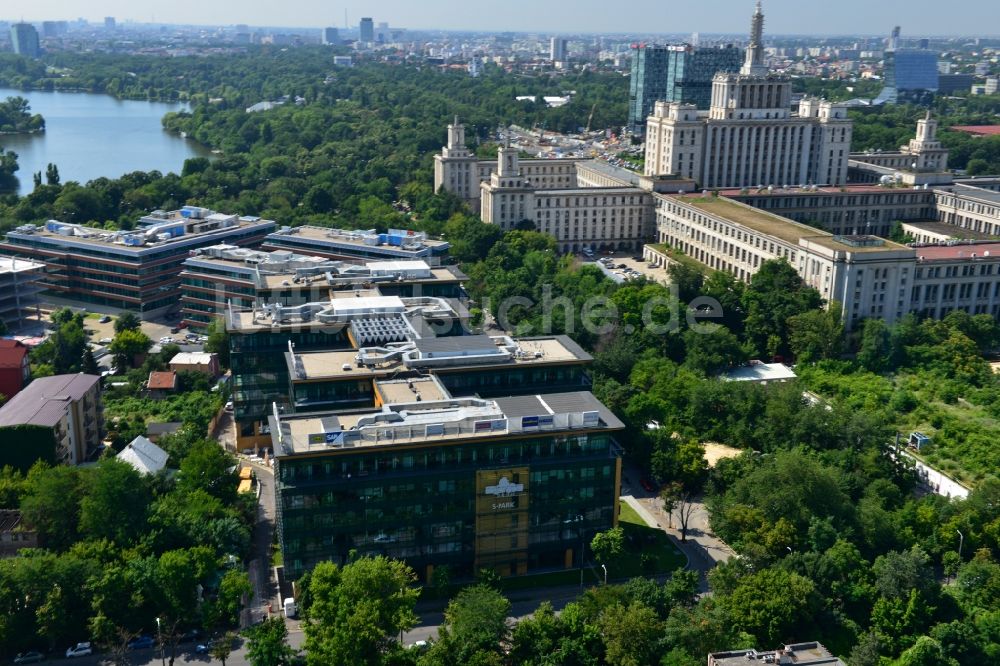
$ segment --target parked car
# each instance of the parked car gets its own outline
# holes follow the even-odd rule
[[[203,643],[196,645],[195,649],[195,653],[200,655],[204,655],[208,654],[211,649],[212,645],[212,641],[210,640]]]
[[[180,328],[175,326],[170,329],[170,333],[172,334],[176,334],[180,332]]]
[[[67,649],[65,654],[66,658],[73,658],[92,655],[93,651],[92,646],[90,642],[81,642]]]
[[[108,323],[111,321],[111,317],[108,315],[104,315],[99,319],[99,323],[103,324]]]
[[[29,664],[42,662],[46,659],[45,655],[37,651],[31,651],[24,653],[19,653],[12,662],[16,665],[21,664]]]
[[[154,638],[148,636],[140,636],[128,641],[126,646],[128,650],[136,650],[152,648],[155,644]]]
[[[232,400],[226,402],[224,409],[228,412],[232,412],[234,408],[234,405]]]
[[[106,337],[99,340],[99,344],[103,345],[107,345],[112,343],[114,339],[110,337]]]

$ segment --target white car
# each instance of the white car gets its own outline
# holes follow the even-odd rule
[[[112,343],[113,342],[113,338],[107,337],[99,339],[99,344],[103,345],[107,345]]]
[[[173,342],[172,338],[168,336],[164,336],[159,339],[159,343],[162,344],[169,344]]]
[[[90,642],[80,642],[75,646],[68,648],[65,654],[66,658],[72,658],[86,656],[93,654],[92,646]]]

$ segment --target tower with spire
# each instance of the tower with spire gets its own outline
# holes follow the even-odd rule
[[[763,51],[763,31],[764,17],[760,0],[758,0],[751,22],[750,41],[745,53],[745,61],[740,73],[746,76],[761,76],[767,74],[767,69],[764,64]]]
[[[465,200],[475,210],[479,204],[479,185],[481,180],[477,156],[466,147],[465,128],[456,115],[454,120],[447,128],[447,143],[442,149],[440,154],[436,155],[434,167],[435,175],[434,185],[435,191],[445,190],[453,193]]]

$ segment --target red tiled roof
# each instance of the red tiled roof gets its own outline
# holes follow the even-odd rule
[[[155,371],[150,373],[149,379],[147,385],[148,390],[174,390],[176,387],[176,374],[172,371]]]
[[[23,360],[29,351],[26,346],[15,340],[7,339],[0,339],[0,368],[22,368]]]
[[[971,126],[951,126],[949,129],[969,133],[971,134],[985,136],[1000,135],[1000,125],[975,125]]]
[[[942,245],[915,247],[915,252],[919,260],[969,259],[974,256],[978,258],[1000,258],[1000,243],[962,243],[953,245]]]

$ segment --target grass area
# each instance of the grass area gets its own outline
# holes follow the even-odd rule
[[[650,244],[651,247],[664,254],[671,260],[691,268],[707,276],[714,272],[707,266],[680,251],[665,244]]]
[[[659,529],[648,526],[635,510],[622,500],[619,523],[625,533],[626,545],[625,553],[609,570],[609,578],[619,579],[671,573],[678,568],[685,566],[686,560],[682,553],[675,547],[666,533]]]
[[[272,545],[271,564],[274,567],[278,567],[283,566],[283,555],[281,549],[277,545]]]

